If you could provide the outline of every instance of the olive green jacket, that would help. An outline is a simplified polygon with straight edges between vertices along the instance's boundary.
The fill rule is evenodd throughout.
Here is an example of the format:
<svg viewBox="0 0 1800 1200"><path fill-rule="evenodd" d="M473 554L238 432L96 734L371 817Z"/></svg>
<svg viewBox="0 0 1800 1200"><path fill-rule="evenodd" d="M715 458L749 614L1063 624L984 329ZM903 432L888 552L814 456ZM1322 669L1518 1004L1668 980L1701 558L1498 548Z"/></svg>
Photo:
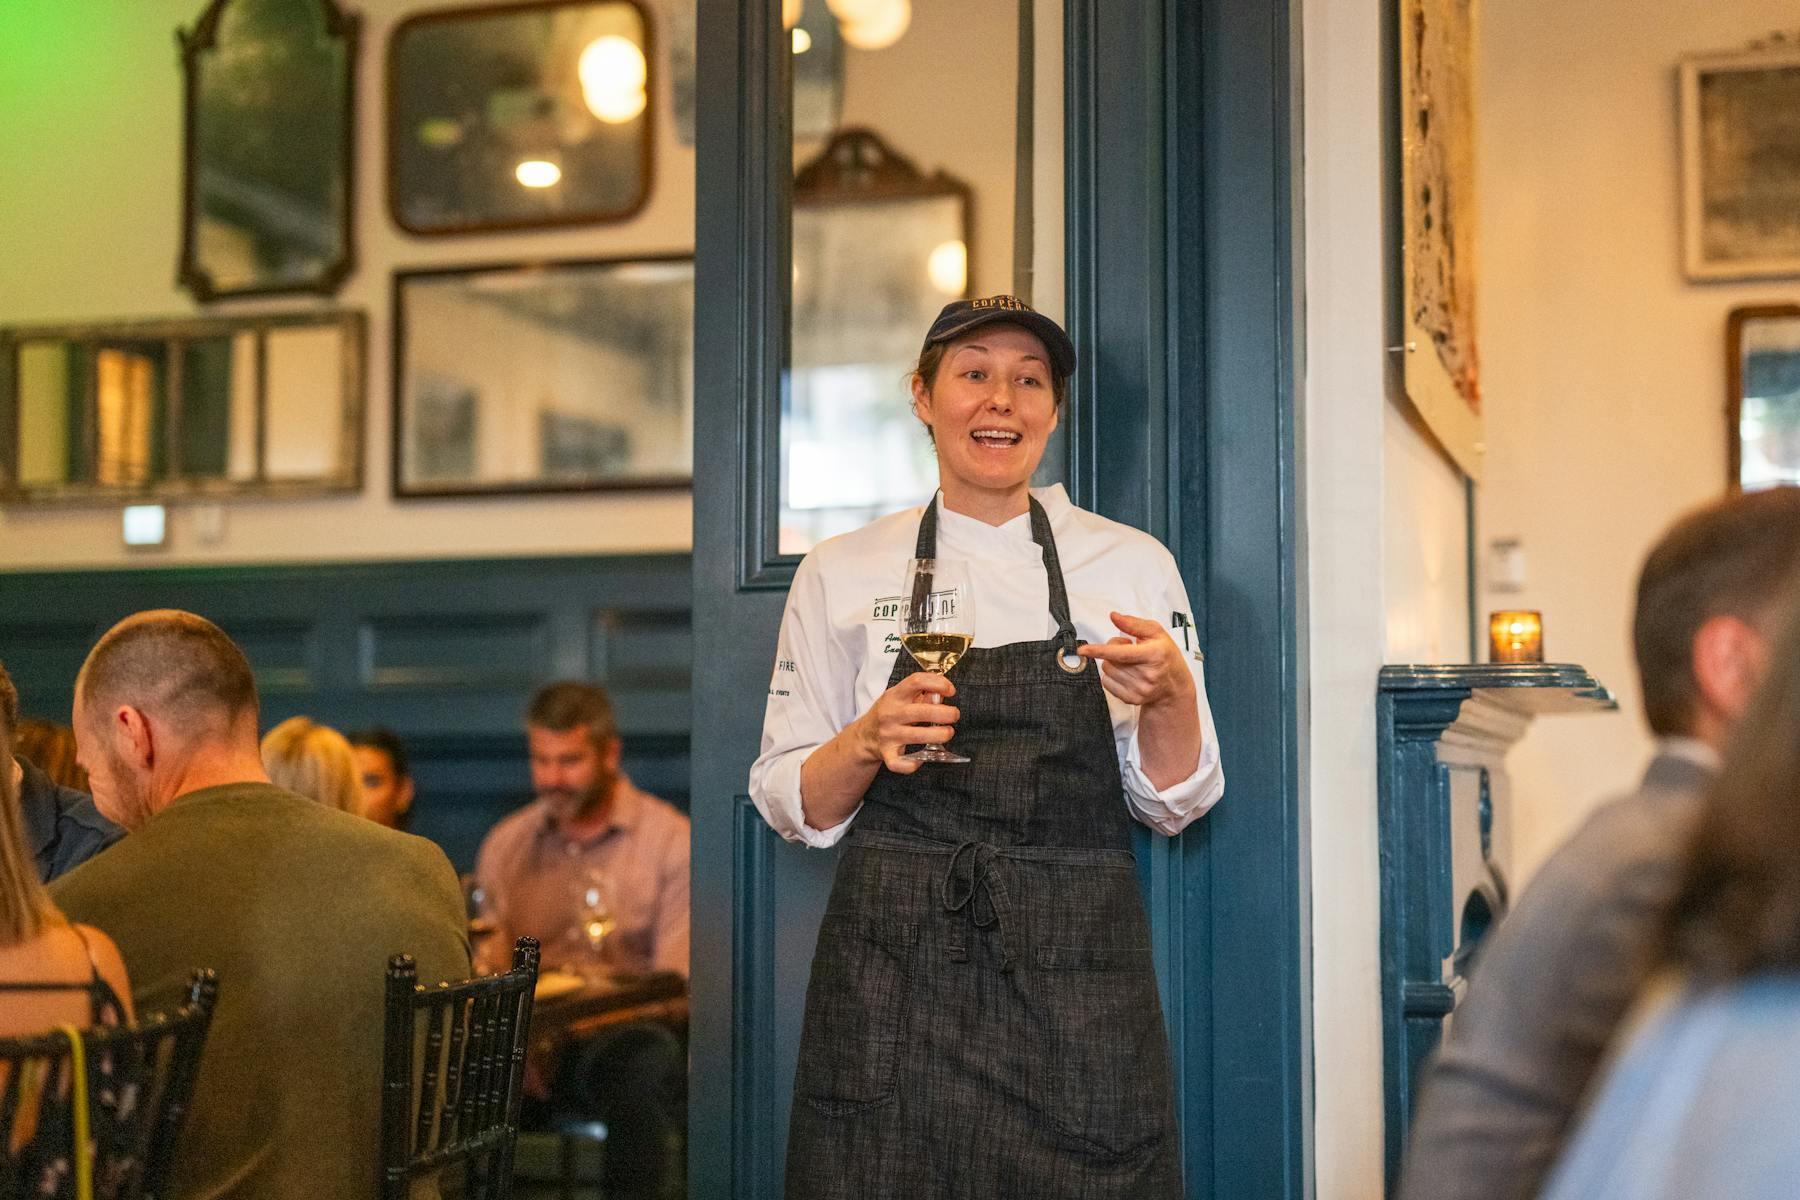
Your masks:
<svg viewBox="0 0 1800 1200"><path fill-rule="evenodd" d="M414 955L422 980L463 979L470 973L466 918L458 880L441 850L424 839L395 832L261 782L208 788L180 797L138 831L51 885L52 896L70 918L105 930L120 947L140 1014L176 1005L194 967L216 969L220 992L190 1114L177 1154L171 1200L356 1200L377 1195L385 961L396 952Z"/></svg>

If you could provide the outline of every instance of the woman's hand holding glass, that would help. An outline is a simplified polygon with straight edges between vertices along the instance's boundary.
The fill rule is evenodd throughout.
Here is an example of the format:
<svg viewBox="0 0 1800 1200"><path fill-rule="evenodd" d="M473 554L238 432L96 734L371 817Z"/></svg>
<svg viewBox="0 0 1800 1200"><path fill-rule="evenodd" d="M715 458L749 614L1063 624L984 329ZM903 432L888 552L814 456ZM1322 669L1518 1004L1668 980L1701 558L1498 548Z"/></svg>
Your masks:
<svg viewBox="0 0 1800 1200"><path fill-rule="evenodd" d="M974 637L974 598L968 563L927 557L908 560L897 616L898 636L904 650L928 673L946 675L970 648ZM971 760L938 744L921 744L903 757L909 762L966 763Z"/></svg>
<svg viewBox="0 0 1800 1200"><path fill-rule="evenodd" d="M922 762L906 756L910 748L919 745L940 745L950 740L960 710L942 701L955 695L955 686L944 675L921 671L906 676L880 696L858 721L859 739L865 753L897 774L911 774Z"/></svg>

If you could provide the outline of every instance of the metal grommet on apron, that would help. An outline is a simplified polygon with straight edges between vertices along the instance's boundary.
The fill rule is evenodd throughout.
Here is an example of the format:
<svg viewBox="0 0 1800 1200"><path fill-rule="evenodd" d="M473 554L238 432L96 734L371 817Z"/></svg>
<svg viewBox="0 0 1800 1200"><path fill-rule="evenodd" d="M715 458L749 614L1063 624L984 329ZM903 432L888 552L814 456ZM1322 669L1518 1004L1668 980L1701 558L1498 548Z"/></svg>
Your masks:
<svg viewBox="0 0 1800 1200"><path fill-rule="evenodd" d="M1168 1054L1107 699L1079 646L1048 517L1033 497L1029 523L1042 553L1055 632L1049 639L970 649L957 663L955 745L969 764L926 764L908 776L882 770L871 785L844 847L813 962L795 1084L786 1175L791 1200L1036 1197L1176 1199L1180 1184ZM915 557L936 556L936 502L921 518ZM889 687L912 671L897 653Z"/></svg>

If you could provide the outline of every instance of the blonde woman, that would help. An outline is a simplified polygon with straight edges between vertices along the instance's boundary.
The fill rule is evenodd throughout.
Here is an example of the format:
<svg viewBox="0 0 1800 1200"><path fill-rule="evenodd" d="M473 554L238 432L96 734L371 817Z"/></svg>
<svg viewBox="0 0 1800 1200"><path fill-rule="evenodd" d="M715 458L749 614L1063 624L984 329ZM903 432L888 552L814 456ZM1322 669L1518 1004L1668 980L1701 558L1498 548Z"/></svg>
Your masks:
<svg viewBox="0 0 1800 1200"><path fill-rule="evenodd" d="M329 807L360 815L362 809L360 784L354 753L347 740L335 730L303 717L293 717L272 728L260 742L261 756L271 784L315 800Z"/></svg>
<svg viewBox="0 0 1800 1200"><path fill-rule="evenodd" d="M14 773L0 770L0 1038L36 1034L65 1023L81 1027L129 1022L133 1017L126 968L113 941L96 928L69 923L48 896L25 846ZM9 678L0 670L0 763L10 762L13 748L10 732L16 722L17 695Z"/></svg>

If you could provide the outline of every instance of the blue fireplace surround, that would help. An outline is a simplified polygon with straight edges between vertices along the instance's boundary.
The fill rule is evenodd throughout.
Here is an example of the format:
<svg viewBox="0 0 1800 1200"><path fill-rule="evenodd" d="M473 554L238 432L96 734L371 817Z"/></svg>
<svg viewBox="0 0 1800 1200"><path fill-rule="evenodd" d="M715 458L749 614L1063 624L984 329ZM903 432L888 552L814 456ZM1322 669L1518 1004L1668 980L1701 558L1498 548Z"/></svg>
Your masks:
<svg viewBox="0 0 1800 1200"><path fill-rule="evenodd" d="M1398 1178L1415 1089L1461 993L1481 937L1506 911L1511 881L1510 801L1504 757L1538 715L1607 711L1618 707L1610 694L1584 668L1568 664L1387 665L1380 673L1378 702L1381 970L1387 1191L1392 1195Z"/></svg>

